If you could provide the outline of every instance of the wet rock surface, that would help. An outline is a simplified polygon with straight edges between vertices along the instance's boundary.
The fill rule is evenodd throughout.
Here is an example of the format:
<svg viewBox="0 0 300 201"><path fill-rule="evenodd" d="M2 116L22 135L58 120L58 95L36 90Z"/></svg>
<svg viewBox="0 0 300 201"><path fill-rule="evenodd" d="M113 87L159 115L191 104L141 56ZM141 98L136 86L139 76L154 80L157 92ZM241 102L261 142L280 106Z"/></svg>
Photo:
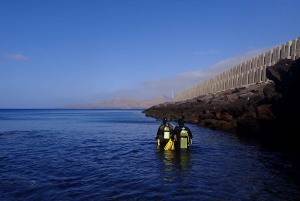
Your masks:
<svg viewBox="0 0 300 201"><path fill-rule="evenodd" d="M143 111L147 117L152 117L161 120L164 116L170 120L175 121L180 117L184 116L186 122L196 124L200 126L207 127L215 130L219 130L261 140L263 144L267 146L286 149L298 152L300 149L298 143L298 136L300 132L300 105L298 92L300 92L300 59L296 60L283 59L279 61L273 66L267 67L266 74L268 81L210 94L204 95L191 99L180 102L168 102L151 107Z"/></svg>

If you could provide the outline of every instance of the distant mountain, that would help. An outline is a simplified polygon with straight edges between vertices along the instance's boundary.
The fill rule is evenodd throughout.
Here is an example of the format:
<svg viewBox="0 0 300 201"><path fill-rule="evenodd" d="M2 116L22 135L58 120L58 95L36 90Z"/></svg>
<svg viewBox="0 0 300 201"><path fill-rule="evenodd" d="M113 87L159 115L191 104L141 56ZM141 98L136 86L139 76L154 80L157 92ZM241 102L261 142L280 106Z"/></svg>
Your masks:
<svg viewBox="0 0 300 201"><path fill-rule="evenodd" d="M60 108L67 109L146 109L151 107L155 105L167 102L169 102L173 99L166 96L162 96L160 97L143 100L127 97L119 97L115 99L105 101L101 101L92 103L74 104L70 104L62 107Z"/></svg>

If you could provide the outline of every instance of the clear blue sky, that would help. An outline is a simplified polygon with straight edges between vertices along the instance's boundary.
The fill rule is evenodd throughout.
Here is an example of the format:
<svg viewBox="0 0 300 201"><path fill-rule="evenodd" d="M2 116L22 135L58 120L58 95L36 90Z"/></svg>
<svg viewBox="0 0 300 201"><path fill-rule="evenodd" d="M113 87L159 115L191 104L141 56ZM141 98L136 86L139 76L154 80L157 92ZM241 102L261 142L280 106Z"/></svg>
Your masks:
<svg viewBox="0 0 300 201"><path fill-rule="evenodd" d="M126 96L143 99L165 95L170 97L175 94L206 79L215 72L223 72L225 68L231 67L248 59L258 55L268 49L286 42L300 36L299 16L300 0L292 0L184 0L93 0L89 1L79 0L31 0L27 1L11 0L0 0L0 108L48 108L57 107L73 103L86 103ZM221 66L227 62L227 67Z"/></svg>

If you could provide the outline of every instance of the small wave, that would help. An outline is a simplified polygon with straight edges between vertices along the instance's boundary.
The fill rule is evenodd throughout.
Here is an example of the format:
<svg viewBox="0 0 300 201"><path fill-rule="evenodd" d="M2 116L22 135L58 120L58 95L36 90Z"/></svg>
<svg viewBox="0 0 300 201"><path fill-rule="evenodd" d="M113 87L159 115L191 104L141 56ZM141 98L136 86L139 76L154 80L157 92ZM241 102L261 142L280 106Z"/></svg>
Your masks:
<svg viewBox="0 0 300 201"><path fill-rule="evenodd" d="M32 133L32 131L10 131L6 132L0 133L0 137L2 135L13 135L20 134L24 135Z"/></svg>

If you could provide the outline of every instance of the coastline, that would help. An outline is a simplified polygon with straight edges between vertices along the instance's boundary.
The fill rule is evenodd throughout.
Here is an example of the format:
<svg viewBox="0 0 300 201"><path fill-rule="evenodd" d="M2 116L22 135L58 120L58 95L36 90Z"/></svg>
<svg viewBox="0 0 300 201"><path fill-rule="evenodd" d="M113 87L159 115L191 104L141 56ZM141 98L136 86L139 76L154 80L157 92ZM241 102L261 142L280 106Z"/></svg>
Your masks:
<svg viewBox="0 0 300 201"><path fill-rule="evenodd" d="M168 102L153 106L143 111L147 117L152 117L161 120L164 116L175 122L179 117L184 116L186 122L196 124L200 126L235 134L245 137L261 140L263 145L299 153L300 149L297 143L297 135L300 130L300 110L297 93L300 88L300 59L295 60L283 59L278 61L275 65L267 67L266 74L268 81L240 87L223 91L204 95L191 99L179 102Z"/></svg>

